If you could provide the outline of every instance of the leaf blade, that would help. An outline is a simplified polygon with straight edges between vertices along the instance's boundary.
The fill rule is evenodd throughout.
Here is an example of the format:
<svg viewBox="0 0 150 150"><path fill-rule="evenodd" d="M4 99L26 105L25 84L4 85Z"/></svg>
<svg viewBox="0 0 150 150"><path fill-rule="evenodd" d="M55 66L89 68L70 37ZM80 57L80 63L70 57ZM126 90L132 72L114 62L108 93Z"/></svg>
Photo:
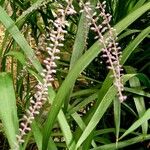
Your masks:
<svg viewBox="0 0 150 150"><path fill-rule="evenodd" d="M4 130L8 139L9 144L11 148L14 148L16 140L16 135L19 127L18 126L17 110L16 105L16 101L15 94L13 86L13 83L10 74L8 74L4 72L0 74L0 107L0 117L2 121L4 128Z"/></svg>

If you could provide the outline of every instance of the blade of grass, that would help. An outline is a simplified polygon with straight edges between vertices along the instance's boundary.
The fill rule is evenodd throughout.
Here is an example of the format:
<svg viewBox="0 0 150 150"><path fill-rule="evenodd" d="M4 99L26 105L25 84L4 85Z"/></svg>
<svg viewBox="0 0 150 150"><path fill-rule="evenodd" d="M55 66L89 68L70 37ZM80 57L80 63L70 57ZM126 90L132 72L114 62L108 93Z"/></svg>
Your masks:
<svg viewBox="0 0 150 150"><path fill-rule="evenodd" d="M100 101L101 101L96 110L92 116L88 124L80 137L76 145L76 149L78 149L84 141L92 131L93 131L97 124L99 122L103 115L106 111L107 109L110 105L112 101L115 97L116 93L116 89L113 87L115 86L111 86L108 90L104 96ZM132 74L127 74L129 75L124 75L124 80L125 82L129 80L129 79L135 75ZM100 95L98 98L99 101L100 97Z"/></svg>
<svg viewBox="0 0 150 150"><path fill-rule="evenodd" d="M11 51L7 53L6 56L13 56L20 61L23 66L26 65L26 59L24 54L20 52L16 51Z"/></svg>
<svg viewBox="0 0 150 150"><path fill-rule="evenodd" d="M69 109L67 115L68 115L72 114L78 111L89 103L95 100L96 98L97 100L98 94L99 93L95 93L90 96L86 98L81 102L77 105L76 106Z"/></svg>
<svg viewBox="0 0 150 150"><path fill-rule="evenodd" d="M115 128L109 128L105 129L101 129L94 132L94 136L100 135L108 133L115 133ZM132 132L132 134L138 136L142 134L136 132ZM125 129L120 129L120 132L125 132L127 130Z"/></svg>
<svg viewBox="0 0 150 150"><path fill-rule="evenodd" d="M64 114L62 110L61 109L58 115L58 119L61 129L66 140L65 141L69 150L74 150L75 145L75 141L74 141L72 132L71 131L70 127Z"/></svg>
<svg viewBox="0 0 150 150"><path fill-rule="evenodd" d="M128 128L130 129L127 129L125 133L118 139L120 140L121 139L132 132L144 123L144 122L149 120L150 118L150 114L149 116L150 112L150 109L149 109L144 113L145 114L141 117L131 125L132 126Z"/></svg>
<svg viewBox="0 0 150 150"><path fill-rule="evenodd" d="M121 63L123 64L129 57L131 54L135 49L143 40L146 36L147 38L147 36L150 32L150 27L145 28L142 32L141 30L141 32L129 45L125 48L122 55L123 55L125 59L121 59Z"/></svg>
<svg viewBox="0 0 150 150"><path fill-rule="evenodd" d="M136 117L138 117L138 115L133 108L126 103L123 103L123 104L127 109L130 113Z"/></svg>
<svg viewBox="0 0 150 150"><path fill-rule="evenodd" d="M0 6L0 20L6 28L10 34L11 34L14 39L18 44L24 52L29 60L30 60L35 68L38 72L41 72L42 68L41 65L36 56L34 53L33 49L31 48L27 42L24 37L19 30L15 24L15 22L9 17L4 9Z"/></svg>
<svg viewBox="0 0 150 150"><path fill-rule="evenodd" d="M87 19L85 12L83 12L80 19L78 26L78 28L75 40L73 47L72 56L71 54L70 69L71 69L76 62L82 55L84 51L86 48L87 40L86 42L87 38L87 35L89 31L89 27L88 22L89 24L89 19ZM96 5L96 1L98 0L91 0L91 5Z"/></svg>
<svg viewBox="0 0 150 150"><path fill-rule="evenodd" d="M71 96L72 97L78 97L87 95L92 94L98 91L96 88L92 88L88 89L82 90L72 93Z"/></svg>
<svg viewBox="0 0 150 150"><path fill-rule="evenodd" d="M19 127L18 126L17 110L16 103L15 92L13 86L13 82L11 77L10 74L8 74L4 72L5 73L0 73L0 118L2 122L4 129L6 135L10 146L13 149L15 145L14 145L16 141L16 135Z"/></svg>
<svg viewBox="0 0 150 150"><path fill-rule="evenodd" d="M66 144L69 150L74 150L75 144L75 143L72 132L68 123L66 117L63 112L62 109L61 109L59 113L57 118L62 131L63 135L65 139ZM50 88L48 92L49 92L49 100L51 104L52 104L56 95L55 91L51 88ZM50 143L49 145L51 145Z"/></svg>
<svg viewBox="0 0 150 150"><path fill-rule="evenodd" d="M118 37L118 40L120 40L132 34L140 32L140 30L128 30L122 34Z"/></svg>
<svg viewBox="0 0 150 150"><path fill-rule="evenodd" d="M42 148L42 133L39 126L38 127L38 123L34 120L31 126L32 126L32 130L35 140L36 143L39 150L43 149ZM50 136L50 139L48 143L48 149L53 150L57 150L57 148L52 138Z"/></svg>
<svg viewBox="0 0 150 150"><path fill-rule="evenodd" d="M147 0L139 0L136 4L133 9L133 11L142 6L146 1Z"/></svg>
<svg viewBox="0 0 150 150"><path fill-rule="evenodd" d="M121 114L121 104L118 99L119 98L115 98L113 102L114 106L114 119L116 131L116 142L118 142L119 135L120 129Z"/></svg>
<svg viewBox="0 0 150 150"><path fill-rule="evenodd" d="M125 88L125 91L136 94L137 95L146 97L150 98L150 93L146 92L141 89L137 88Z"/></svg>
<svg viewBox="0 0 150 150"><path fill-rule="evenodd" d="M97 147L98 148L89 149L92 150L110 150L123 148L127 146L141 142L145 140L150 140L150 134L146 135L141 135L134 138L131 138L131 139L120 142L119 141L117 146L116 148L116 143L109 144Z"/></svg>
<svg viewBox="0 0 150 150"><path fill-rule="evenodd" d="M39 127L37 122L34 120L32 123L31 128L32 126L32 130L34 137L35 141L39 150L41 150L42 146L42 132L40 131L40 127Z"/></svg>
<svg viewBox="0 0 150 150"><path fill-rule="evenodd" d="M86 17L84 12L83 12L80 19L78 26L78 29L75 40L73 47L72 56L71 54L70 69L71 69L76 62L82 55L84 51L86 48L86 41L87 35L89 30L87 17Z"/></svg>
<svg viewBox="0 0 150 150"><path fill-rule="evenodd" d="M83 120L76 111L75 113L71 114L72 117L78 125L82 131L86 128L86 125ZM93 139L91 143L94 148L96 145ZM78 137L79 136L75 134L75 138L77 139Z"/></svg>
<svg viewBox="0 0 150 150"><path fill-rule="evenodd" d="M139 117L141 117L146 111L146 109L143 97L138 96L137 98L137 96L133 96L134 101ZM129 82L130 86L133 87L140 87L141 85L139 79L136 77L134 77L130 79ZM146 120L142 125L142 130L143 134L147 134L148 128L148 123ZM129 66L125 68L128 74L129 73L136 73L135 69L131 67L130 68Z"/></svg>

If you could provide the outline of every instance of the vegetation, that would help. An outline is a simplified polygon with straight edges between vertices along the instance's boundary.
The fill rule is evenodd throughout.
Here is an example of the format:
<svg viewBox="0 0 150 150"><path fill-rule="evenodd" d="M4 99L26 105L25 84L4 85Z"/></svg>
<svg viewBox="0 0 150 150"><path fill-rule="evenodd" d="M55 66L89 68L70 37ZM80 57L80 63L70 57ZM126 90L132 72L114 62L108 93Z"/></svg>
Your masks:
<svg viewBox="0 0 150 150"><path fill-rule="evenodd" d="M149 149L150 145L149 121L150 117L150 105L149 101L150 97L150 81L149 77L150 71L150 52L149 48L150 28L150 0L106 0L106 4L103 0L89 0L85 1L69 0L1 0L0 3L0 149L6 150L10 149L15 150L57 150L61 149L78 150L111 150L118 149L122 150L129 149L142 150Z"/></svg>

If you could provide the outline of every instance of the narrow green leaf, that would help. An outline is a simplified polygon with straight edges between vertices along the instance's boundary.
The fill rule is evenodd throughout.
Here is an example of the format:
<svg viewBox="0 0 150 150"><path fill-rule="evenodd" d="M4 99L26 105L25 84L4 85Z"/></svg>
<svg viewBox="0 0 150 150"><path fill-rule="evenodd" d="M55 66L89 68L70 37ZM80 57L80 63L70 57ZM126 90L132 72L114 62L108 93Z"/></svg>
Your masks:
<svg viewBox="0 0 150 150"><path fill-rule="evenodd" d="M70 66L70 70L76 62L82 55L85 49L86 45L86 40L89 28L88 24L87 26L88 21L85 15L85 13L82 13L81 18L79 22L78 29L75 40L73 47L73 51L71 57ZM68 108L68 106L70 98L69 96L70 94L68 94L68 96L65 101L64 106L65 110L69 109ZM70 88L70 93L72 92L73 87L74 83L72 86L72 88Z"/></svg>
<svg viewBox="0 0 150 150"><path fill-rule="evenodd" d="M135 49L143 40L150 32L150 27L145 28L142 32L141 30L141 33L124 49L123 54L123 55L125 59L123 59L122 58L121 63L123 63L128 59L131 54Z"/></svg>
<svg viewBox="0 0 150 150"><path fill-rule="evenodd" d="M36 56L34 53L34 52L27 42L24 37L19 30L12 19L8 16L5 10L0 6L0 20L6 28L11 35L12 35L14 39L18 44L24 52L29 60L31 61L33 65L39 73L40 71L41 73L42 68L41 65Z"/></svg>
<svg viewBox="0 0 150 150"><path fill-rule="evenodd" d="M59 113L57 119L58 117L58 121L60 126L63 133L64 138L65 136L65 141L67 146L69 150L74 150L75 144L75 143L72 132L71 131L70 127L67 121L66 117L63 112L62 109L61 109ZM48 92L49 96L49 102L52 104L56 95L55 91L51 88L50 87Z"/></svg>
<svg viewBox="0 0 150 150"><path fill-rule="evenodd" d="M120 40L134 33L137 33L141 31L139 30L128 30L122 34L118 37L118 40Z"/></svg>
<svg viewBox="0 0 150 150"><path fill-rule="evenodd" d="M114 28L116 29L117 33L120 33L121 32L132 23L137 19L143 14L150 9L150 2L149 2L145 4L131 13L119 22Z"/></svg>
<svg viewBox="0 0 150 150"><path fill-rule="evenodd" d="M136 97L138 96L133 96L134 101L139 117L141 117L146 111L146 109L143 97L140 96ZM130 79L129 82L130 86L133 87L140 87L141 85L139 79L136 77L134 77ZM148 123L146 120L143 125L142 123L142 128L143 134L147 134L148 128ZM126 67L127 74L128 73L136 73L135 69L131 67Z"/></svg>
<svg viewBox="0 0 150 150"><path fill-rule="evenodd" d="M121 104L118 99L119 98L115 98L113 102L114 106L114 119L116 130L116 143L118 141L120 129L121 113Z"/></svg>
<svg viewBox="0 0 150 150"><path fill-rule="evenodd" d="M77 112L74 113L70 115L72 116L72 117L76 122L82 131L86 128L86 124L84 122ZM96 145L93 139L92 142L93 143L91 143L94 148ZM75 136L77 136L76 134ZM74 143L73 144L74 146ZM72 146L72 145L71 144L71 146Z"/></svg>
<svg viewBox="0 0 150 150"><path fill-rule="evenodd" d="M6 56L8 55L13 56L18 60L19 60L22 65L26 65L26 59L24 54L20 52L16 51L11 51L7 53Z"/></svg>
<svg viewBox="0 0 150 150"><path fill-rule="evenodd" d="M131 139L120 142L119 141L117 146L116 148L116 143L107 144L102 146L98 146L100 147L89 149L92 150L111 150L116 149L114 150L126 147L133 144L139 143L145 140L150 140L150 134L146 135L141 135L134 138L131 138Z"/></svg>
<svg viewBox="0 0 150 150"><path fill-rule="evenodd" d="M84 100L74 107L70 108L68 111L68 115L72 114L78 111L89 103L96 99L97 99L98 95L98 93L95 93L90 96L84 99Z"/></svg>
<svg viewBox="0 0 150 150"><path fill-rule="evenodd" d="M29 7L26 11L25 10L23 14L22 12L22 15L17 19L16 23L17 23L23 20L24 18L35 10L39 8L39 7L43 5L43 2L46 0L37 0L36 2L31 5L31 7ZM49 0L48 0L47 3L51 1ZM45 4L46 4L46 3L45 2Z"/></svg>
<svg viewBox="0 0 150 150"><path fill-rule="evenodd" d="M115 128L105 128L107 129L103 129L97 130L94 132L95 136L96 136L109 133L115 133ZM140 135L140 133L134 132L132 132L132 134L138 136L136 135ZM121 130L119 131L124 133L126 130L127 129L119 129Z"/></svg>
<svg viewBox="0 0 150 150"><path fill-rule="evenodd" d="M146 97L150 98L150 93L146 92L141 89L137 88L125 88L127 87L124 88L125 90L126 91L137 95Z"/></svg>
<svg viewBox="0 0 150 150"><path fill-rule="evenodd" d="M82 14L79 22L78 29L75 40L72 53L70 64L70 68L72 68L75 63L82 55L86 47L86 41L89 28L88 24L88 20L84 12Z"/></svg>
<svg viewBox="0 0 150 150"><path fill-rule="evenodd" d="M4 130L8 140L10 147L13 149L15 145L14 145L16 141L16 136L18 129L18 121L17 114L16 101L15 94L13 86L12 78L11 78L10 74L4 73L0 73L0 118L4 127Z"/></svg>
<svg viewBox="0 0 150 150"><path fill-rule="evenodd" d="M89 123L88 124L80 137L76 145L76 149L79 148L84 141L86 139L96 126L98 122L99 122L103 115L106 111L107 109L110 105L112 101L115 97L116 93L116 88L115 90L114 86L111 86L106 93L98 106L96 110L92 116ZM132 73L131 75L127 74L129 75L124 75L124 80L125 82L130 79L130 78L134 76ZM99 96L98 99L100 98Z"/></svg>
<svg viewBox="0 0 150 150"><path fill-rule="evenodd" d="M149 120L150 118L150 109L149 109L144 113L145 114L141 117L131 125L132 126L128 128L130 129L126 130L126 132L118 139L120 140L121 139L132 132L144 123L144 122Z"/></svg>
<svg viewBox="0 0 150 150"><path fill-rule="evenodd" d="M65 141L69 150L74 150L75 145L75 141L74 141L72 132L71 131L70 127L64 114L62 110L61 109L58 115L58 119L61 129L66 140L67 141Z"/></svg>
<svg viewBox="0 0 150 150"><path fill-rule="evenodd" d="M92 94L98 91L98 90L94 88L89 88L91 89L80 90L71 94L71 97L78 97L87 95Z"/></svg>
<svg viewBox="0 0 150 150"><path fill-rule="evenodd" d="M32 126L32 130L34 137L35 141L39 150L43 149L42 148L42 132L41 132L37 122L34 120L32 123L31 128Z"/></svg>
<svg viewBox="0 0 150 150"><path fill-rule="evenodd" d="M38 127L38 123L34 120L31 125L32 126L32 130L36 144L37 144L38 150L41 150L42 148L42 136L43 136L39 126ZM57 150L57 148L52 138L50 137L48 144L48 149L53 150Z"/></svg>
<svg viewBox="0 0 150 150"><path fill-rule="evenodd" d="M89 24L89 18L88 20L84 11L81 16L80 23L79 21L78 29L75 40L73 47L73 50L70 63L70 70L76 62L82 55L86 47L88 31L89 31L89 27L88 22ZM71 97L69 97L71 93L73 88L74 84L72 84L72 88L70 88L70 94L68 92L68 98L67 96L64 104L64 109L66 110L68 107L69 102L70 98ZM91 3L92 5L95 4L96 0L92 0Z"/></svg>
<svg viewBox="0 0 150 150"><path fill-rule="evenodd" d="M142 6L146 1L147 0L139 0L136 4L133 9L133 11Z"/></svg>
<svg viewBox="0 0 150 150"><path fill-rule="evenodd" d="M132 114L136 117L138 117L138 115L132 107L133 106L128 105L127 103L123 103L123 104L131 114Z"/></svg>

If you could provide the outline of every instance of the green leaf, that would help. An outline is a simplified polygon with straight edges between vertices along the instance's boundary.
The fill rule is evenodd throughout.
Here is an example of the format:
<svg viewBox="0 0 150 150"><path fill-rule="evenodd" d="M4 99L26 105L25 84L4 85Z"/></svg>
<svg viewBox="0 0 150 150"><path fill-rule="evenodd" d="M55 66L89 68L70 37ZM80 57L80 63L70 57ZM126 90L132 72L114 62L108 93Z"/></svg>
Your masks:
<svg viewBox="0 0 150 150"><path fill-rule="evenodd" d="M118 139L120 140L121 139L132 132L144 123L144 122L149 120L150 118L150 109L149 109L144 113L145 114L141 117L131 125L132 126L128 128L130 129L126 130L126 132Z"/></svg>
<svg viewBox="0 0 150 150"><path fill-rule="evenodd" d="M83 12L81 16L81 18L79 22L78 28L75 40L73 47L73 50L70 63L70 70L73 66L73 64L74 66L76 62L82 55L83 54L86 47L87 41L87 37L89 30L89 24L88 26L89 21L86 16L85 12ZM64 106L65 111L68 107L69 102L70 98L71 97L69 97L71 93L73 88L74 84L72 84L72 88L70 88L70 94L68 92L68 96L65 101ZM91 4L94 4L95 2L95 0L92 0Z"/></svg>
<svg viewBox="0 0 150 150"><path fill-rule="evenodd" d="M65 141L69 150L74 150L75 145L75 141L74 141L72 132L71 131L70 127L64 114L62 110L61 109L58 115L58 120L62 131L65 138Z"/></svg>
<svg viewBox="0 0 150 150"><path fill-rule="evenodd" d="M18 60L19 60L22 65L26 65L26 59L24 54L20 52L15 51L11 51L7 53L6 56L8 55L13 56Z"/></svg>
<svg viewBox="0 0 150 150"><path fill-rule="evenodd" d="M25 18L27 17L25 16L27 16L35 10L42 6L44 1L45 0L37 0L36 2L31 5L31 7L30 7L25 11L23 12L21 16L17 19L16 23L20 22L21 21ZM50 1L51 0L48 0L47 3Z"/></svg>
<svg viewBox="0 0 150 150"><path fill-rule="evenodd" d="M39 127L37 122L34 120L32 123L31 128L32 126L32 130L34 137L35 141L39 150L42 148L42 132L40 131L40 127Z"/></svg>
<svg viewBox="0 0 150 150"><path fill-rule="evenodd" d="M40 128L37 122L34 120L31 125L32 126L32 130L34 137L36 143L39 150L43 149L42 148L42 133ZM57 148L52 138L50 137L48 144L48 149L57 150Z"/></svg>
<svg viewBox="0 0 150 150"><path fill-rule="evenodd" d="M102 117L105 112L106 112L107 108L108 108L115 97L116 93L116 90L114 86L111 86L108 90L103 97L104 98L100 100L100 96L98 97L98 101L101 101L96 110L92 116L89 123L88 124L80 137L76 145L76 149L80 147L80 146L93 130L96 126ZM130 79L130 78L134 76L132 73L131 75L127 74L129 75L124 75L124 78L125 82Z"/></svg>
<svg viewBox="0 0 150 150"><path fill-rule="evenodd" d="M86 18L84 11L81 16L80 21L78 27L78 29L75 40L73 47L73 49L70 63L70 67L71 69L76 62L82 55L86 47L86 43L88 31L89 30L87 16Z"/></svg>
<svg viewBox="0 0 150 150"><path fill-rule="evenodd" d="M130 145L142 142L144 140L150 140L150 134L146 135L141 135L134 138L131 138L131 139L119 142L118 143L116 147L116 143L113 143L100 146L99 147L90 149L91 150L111 150L116 149L114 150L126 147Z"/></svg>
<svg viewBox="0 0 150 150"><path fill-rule="evenodd" d="M98 93L95 93L86 98L84 100L74 107L72 107L68 110L68 114L67 115L73 114L74 113L78 111L89 103L96 99L97 99L98 95Z"/></svg>
<svg viewBox="0 0 150 150"><path fill-rule="evenodd" d="M150 32L150 27L145 28L142 32L141 30L141 32L129 45L125 48L122 55L123 55L125 59L122 59L121 62L122 64L128 59L131 54L135 49L143 40L146 36L147 38L147 36Z"/></svg>
<svg viewBox="0 0 150 150"><path fill-rule="evenodd" d="M134 101L139 117L141 117L146 111L146 109L143 97L140 96L136 97L138 96L133 96ZM139 79L136 77L134 77L130 79L129 82L130 86L133 87L140 87L141 85ZM148 128L148 122L146 121L142 124L142 128L143 134L147 134ZM126 67L127 74L128 73L136 73L135 69L131 67Z"/></svg>
<svg viewBox="0 0 150 150"><path fill-rule="evenodd" d="M11 35L12 35L14 39L18 44L24 52L29 60L31 61L33 65L39 73L40 71L41 73L42 68L41 65L36 56L34 53L34 52L27 42L24 37L19 30L12 19L8 16L5 10L0 6L0 20L6 28Z"/></svg>
<svg viewBox="0 0 150 150"><path fill-rule="evenodd" d="M118 37L118 40L120 40L134 33L137 33L141 31L139 30L128 30L122 34Z"/></svg>
<svg viewBox="0 0 150 150"><path fill-rule="evenodd" d="M89 28L88 24L87 26L88 21L85 15L85 13L82 13L81 18L79 22L78 29L75 40L73 47L73 49L70 62L70 70L76 62L82 55L85 49L86 45L86 40ZM68 97L67 97L65 102L64 105L65 111L68 107L69 102L70 98L68 93ZM72 92L73 84L71 89L70 87L70 93Z"/></svg>
<svg viewBox="0 0 150 150"><path fill-rule="evenodd" d="M82 131L86 128L86 125L80 116L76 111L75 113L71 114L72 117L76 122ZM95 143L93 139L92 141L92 145L94 148L96 144ZM72 145L71 144L72 148L74 146L74 142L72 147ZM75 138L79 136L75 134L76 137Z"/></svg>
<svg viewBox="0 0 150 150"><path fill-rule="evenodd" d="M58 117L58 121L60 126L63 133L64 138L65 136L65 141L67 146L69 150L74 150L75 144L75 142L73 138L73 134L72 133L69 125L67 121L66 117L63 112L62 109L61 109L59 113L57 119ZM48 91L49 97L49 102L52 104L56 95L55 91L51 88L50 87ZM49 145L51 145L50 143Z"/></svg>
<svg viewBox="0 0 150 150"><path fill-rule="evenodd" d="M125 86L124 90L131 93L141 96L147 97L150 98L150 93L146 92L141 89L138 88L140 87L136 88L126 88Z"/></svg>
<svg viewBox="0 0 150 150"><path fill-rule="evenodd" d="M120 33L121 32L132 23L137 19L143 14L150 9L150 2L149 2L145 4L128 15L123 19L116 25L115 25L114 29L115 28L117 33Z"/></svg>
<svg viewBox="0 0 150 150"><path fill-rule="evenodd" d="M139 0L134 7L133 10L135 10L143 5L146 1L147 0Z"/></svg>
<svg viewBox="0 0 150 150"><path fill-rule="evenodd" d="M13 86L13 82L11 77L10 74L8 74L4 72L5 73L0 73L0 118L4 127L4 130L8 140L10 147L13 149L15 145L14 145L16 142L16 136L18 129L18 121L17 114L16 101L15 94Z"/></svg>
<svg viewBox="0 0 150 150"><path fill-rule="evenodd" d="M120 129L121 113L121 104L118 99L119 98L115 98L113 102L114 106L114 119L116 130L116 143L118 141Z"/></svg>

